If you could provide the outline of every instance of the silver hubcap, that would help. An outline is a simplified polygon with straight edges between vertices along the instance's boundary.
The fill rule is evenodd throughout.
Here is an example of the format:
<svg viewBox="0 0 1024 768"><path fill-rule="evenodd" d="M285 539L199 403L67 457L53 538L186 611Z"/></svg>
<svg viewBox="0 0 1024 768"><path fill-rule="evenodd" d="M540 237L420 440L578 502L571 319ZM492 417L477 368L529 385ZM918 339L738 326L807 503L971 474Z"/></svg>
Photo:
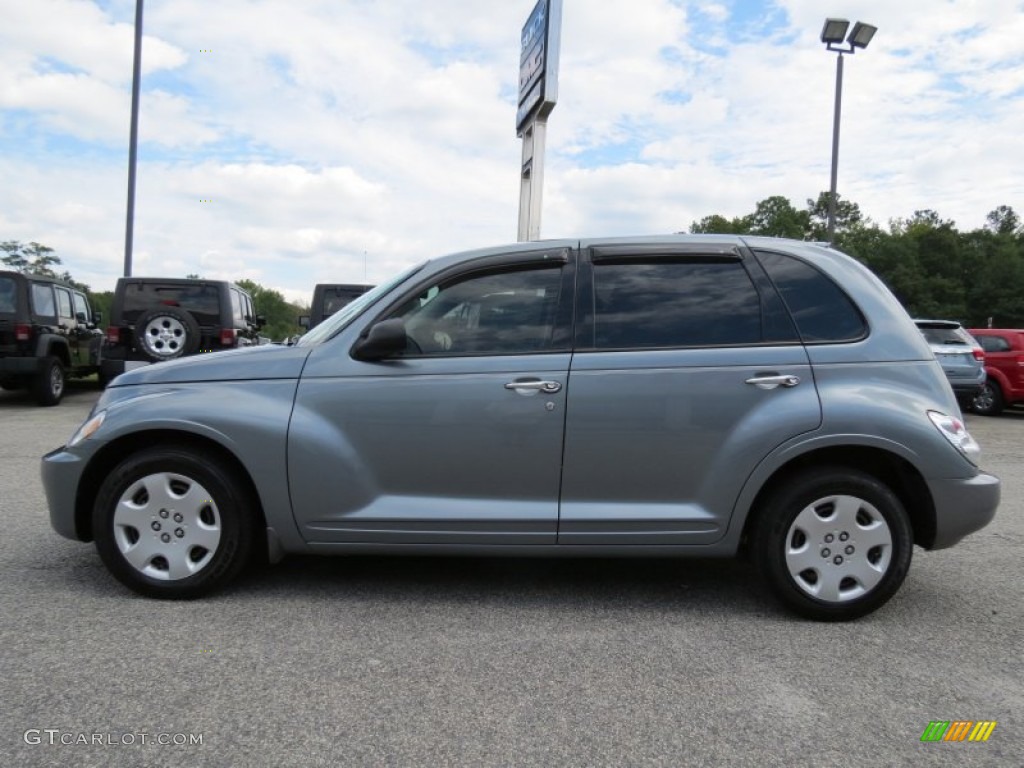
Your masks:
<svg viewBox="0 0 1024 768"><path fill-rule="evenodd" d="M812 597L829 602L845 602L867 594L879 583L889 568L893 551L891 530L877 508L860 498L844 495L823 497L805 507L797 516L788 530L785 548L785 560L788 571L799 588Z"/></svg>
<svg viewBox="0 0 1024 768"><path fill-rule="evenodd" d="M51 368L50 379L51 392L53 396L58 397L62 394L64 387L64 376L59 366L55 365Z"/></svg>
<svg viewBox="0 0 1024 768"><path fill-rule="evenodd" d="M139 479L126 489L117 503L114 515L114 538L121 553L129 564L144 575L157 579L174 580L188 578L209 564L217 550L222 533L221 520L218 509L209 492L197 482L185 476L172 473L156 473Z"/></svg>
<svg viewBox="0 0 1024 768"><path fill-rule="evenodd" d="M975 399L975 407L982 410L989 410L993 405L993 394L990 386L985 385Z"/></svg>
<svg viewBox="0 0 1024 768"><path fill-rule="evenodd" d="M143 342L149 352L160 357L174 357L180 354L185 343L186 329L177 319L167 316L155 317L148 323L143 334Z"/></svg>

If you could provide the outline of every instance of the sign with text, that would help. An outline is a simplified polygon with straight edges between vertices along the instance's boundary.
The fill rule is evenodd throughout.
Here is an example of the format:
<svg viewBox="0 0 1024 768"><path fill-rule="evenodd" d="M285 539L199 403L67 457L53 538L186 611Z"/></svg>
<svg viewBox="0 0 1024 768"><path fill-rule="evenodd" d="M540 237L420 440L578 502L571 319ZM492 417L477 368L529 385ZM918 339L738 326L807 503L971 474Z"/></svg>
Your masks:
<svg viewBox="0 0 1024 768"><path fill-rule="evenodd" d="M519 94L516 121L517 132L521 133L526 123L537 117L546 117L552 110L557 99L557 82L562 0L538 0L522 30L519 78Z"/></svg>

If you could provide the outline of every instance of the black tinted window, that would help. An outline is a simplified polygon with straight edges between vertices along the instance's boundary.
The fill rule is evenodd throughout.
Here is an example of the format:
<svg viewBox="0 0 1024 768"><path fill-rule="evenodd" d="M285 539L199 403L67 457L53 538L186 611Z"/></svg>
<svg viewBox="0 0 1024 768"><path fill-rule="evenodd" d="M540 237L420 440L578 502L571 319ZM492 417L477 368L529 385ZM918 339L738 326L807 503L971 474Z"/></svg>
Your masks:
<svg viewBox="0 0 1024 768"><path fill-rule="evenodd" d="M559 268L543 268L473 275L432 286L404 305L395 315L404 319L411 345L410 354L445 355L503 355L545 351L551 348L562 275Z"/></svg>
<svg viewBox="0 0 1024 768"><path fill-rule="evenodd" d="M762 341L761 307L758 293L740 261L681 260L610 262L596 262L594 266L594 300L595 347L605 349L751 344Z"/></svg>
<svg viewBox="0 0 1024 768"><path fill-rule="evenodd" d="M191 312L200 325L218 325L220 321L220 298L218 288L213 285L168 285L129 283L124 287L123 320L130 323L143 311L158 307L162 305L179 307Z"/></svg>
<svg viewBox="0 0 1024 768"><path fill-rule="evenodd" d="M14 280L8 277L0 276L0 312L9 313L14 313L16 306L16 286Z"/></svg>
<svg viewBox="0 0 1024 768"><path fill-rule="evenodd" d="M774 252L758 252L757 256L780 292L805 342L833 342L854 340L863 337L867 332L866 324L860 312L844 292L828 277L812 266L791 256Z"/></svg>

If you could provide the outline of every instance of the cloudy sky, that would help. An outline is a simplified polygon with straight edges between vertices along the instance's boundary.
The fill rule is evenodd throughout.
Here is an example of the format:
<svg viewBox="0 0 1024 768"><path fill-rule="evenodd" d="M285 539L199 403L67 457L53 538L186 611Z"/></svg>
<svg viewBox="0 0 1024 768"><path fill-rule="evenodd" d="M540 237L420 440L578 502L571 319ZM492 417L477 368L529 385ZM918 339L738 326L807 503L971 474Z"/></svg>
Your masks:
<svg viewBox="0 0 1024 768"><path fill-rule="evenodd" d="M521 143L515 134L519 33L536 0L146 0L134 274L251 279L307 302L315 282L376 282L426 256L516 240ZM880 29L868 49L845 59L839 192L880 225L928 207L967 230L983 226L987 212L1002 204L1024 212L1024 0L564 0L559 101L549 122L542 237L679 232L706 214L745 215L767 196L783 195L800 207L829 185L835 57L818 39L826 15L870 22ZM97 290L111 289L123 266L134 0L0 0L0 240L38 241L55 248L72 274Z"/></svg>

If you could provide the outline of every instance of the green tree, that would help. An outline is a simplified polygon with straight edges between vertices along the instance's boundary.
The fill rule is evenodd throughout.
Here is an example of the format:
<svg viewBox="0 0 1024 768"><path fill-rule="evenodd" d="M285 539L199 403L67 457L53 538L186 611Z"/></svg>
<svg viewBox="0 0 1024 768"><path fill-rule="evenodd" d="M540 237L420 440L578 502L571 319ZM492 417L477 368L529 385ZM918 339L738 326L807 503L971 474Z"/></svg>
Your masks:
<svg viewBox="0 0 1024 768"><path fill-rule="evenodd" d="M302 308L287 301L283 295L278 291L266 288L252 280L246 279L236 280L237 285L251 294L257 313L264 316L266 324L261 332L270 338L279 340L303 332L297 321L298 317L302 312Z"/></svg>
<svg viewBox="0 0 1024 768"><path fill-rule="evenodd" d="M740 217L731 219L716 214L714 215L706 216L699 221L692 222L689 232L700 234L749 234L749 225L745 218Z"/></svg>
<svg viewBox="0 0 1024 768"><path fill-rule="evenodd" d="M780 196L772 196L757 203L755 212L746 218L750 234L796 239L807 239L810 229L810 215L805 211L797 210L787 198Z"/></svg>
<svg viewBox="0 0 1024 768"><path fill-rule="evenodd" d="M61 263L60 257L56 256L53 249L34 241L26 245L18 241L6 241L0 244L0 248L5 254L0 260L4 265L16 271L54 277L58 276L53 268Z"/></svg>
<svg viewBox="0 0 1024 768"><path fill-rule="evenodd" d="M824 242L828 240L828 210L831 193L827 191L819 192L818 199L807 199L807 211L809 219L809 239L816 241ZM838 244L843 235L864 226L866 223L858 205L850 201L843 200L841 195L836 194L836 202L834 240Z"/></svg>

